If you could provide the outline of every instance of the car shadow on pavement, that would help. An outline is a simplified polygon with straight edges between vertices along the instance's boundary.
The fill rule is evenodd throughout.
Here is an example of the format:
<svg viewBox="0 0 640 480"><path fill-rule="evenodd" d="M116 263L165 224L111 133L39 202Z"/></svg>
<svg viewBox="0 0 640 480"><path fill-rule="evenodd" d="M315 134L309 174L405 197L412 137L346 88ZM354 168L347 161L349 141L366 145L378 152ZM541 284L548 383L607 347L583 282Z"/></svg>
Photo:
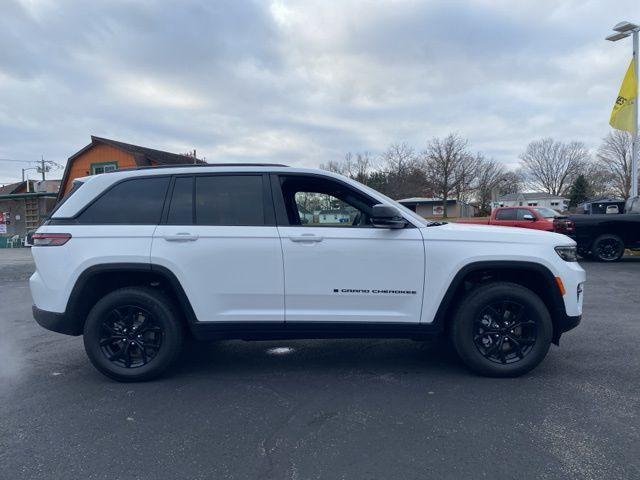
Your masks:
<svg viewBox="0 0 640 480"><path fill-rule="evenodd" d="M607 264L612 265L621 264L632 264L636 263L640 264L640 254L638 255L625 255L623 258L616 262L601 262L590 258L586 258L580 257L579 259L579 263L600 264Z"/></svg>
<svg viewBox="0 0 640 480"><path fill-rule="evenodd" d="M442 375L453 374L468 374L448 342L436 339L423 341L388 339L341 339L332 340L232 341L202 342L188 342L181 359L173 370L173 375L194 374L234 374L295 373L304 372L304 375L361 371L367 374L382 374L416 372L422 373L437 372Z"/></svg>

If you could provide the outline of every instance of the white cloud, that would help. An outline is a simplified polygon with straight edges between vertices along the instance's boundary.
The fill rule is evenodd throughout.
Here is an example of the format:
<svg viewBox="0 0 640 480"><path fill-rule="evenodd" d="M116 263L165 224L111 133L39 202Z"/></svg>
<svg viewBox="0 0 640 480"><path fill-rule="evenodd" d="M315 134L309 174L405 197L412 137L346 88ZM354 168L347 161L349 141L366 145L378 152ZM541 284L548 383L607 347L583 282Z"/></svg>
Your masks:
<svg viewBox="0 0 640 480"><path fill-rule="evenodd" d="M578 139L593 149L608 130L608 114L630 56L629 42L610 43L602 40L612 26L632 11L636 0L606 1L555 0L406 1L251 1L68 1L24 0L5 3L0 27L0 158L47 158L63 162L95 134L172 151L196 149L209 160L273 161L312 166L357 150L382 151L390 142L407 141L421 149L428 138L454 131L469 137L472 147L513 166L530 140L550 135L563 140ZM20 177L17 164L0 163L0 182Z"/></svg>

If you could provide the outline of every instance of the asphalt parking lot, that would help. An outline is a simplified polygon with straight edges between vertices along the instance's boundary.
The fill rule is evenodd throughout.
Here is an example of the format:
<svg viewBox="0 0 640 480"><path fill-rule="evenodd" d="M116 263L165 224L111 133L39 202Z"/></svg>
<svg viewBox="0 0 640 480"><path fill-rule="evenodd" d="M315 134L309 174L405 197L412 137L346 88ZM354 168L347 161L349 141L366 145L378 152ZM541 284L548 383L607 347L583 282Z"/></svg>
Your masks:
<svg viewBox="0 0 640 480"><path fill-rule="evenodd" d="M26 250L0 250L0 479L221 479L225 478L286 479L468 479L488 478L511 479L640 479L640 256L615 264L583 263L588 275L583 324L563 337L560 348L553 347L543 364L527 376L516 379L490 379L477 377L465 370L445 345L399 340L370 340L247 342L233 341L192 345L169 377L149 383L120 385L97 373L85 357L81 338L63 336L42 329L32 320L28 278L34 267Z"/></svg>

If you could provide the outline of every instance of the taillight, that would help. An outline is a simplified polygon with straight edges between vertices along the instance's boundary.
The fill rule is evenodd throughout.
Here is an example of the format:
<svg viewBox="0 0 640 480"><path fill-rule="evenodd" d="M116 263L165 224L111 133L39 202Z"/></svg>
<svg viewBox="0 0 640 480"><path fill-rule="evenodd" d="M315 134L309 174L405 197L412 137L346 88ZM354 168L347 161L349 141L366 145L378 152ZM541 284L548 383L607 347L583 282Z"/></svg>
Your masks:
<svg viewBox="0 0 640 480"><path fill-rule="evenodd" d="M572 233L575 228L574 222L570 220L566 219L555 219L553 223L554 225L554 231L558 233Z"/></svg>
<svg viewBox="0 0 640 480"><path fill-rule="evenodd" d="M72 236L68 233L34 233L32 239L33 237L33 246L59 246L63 245L69 241Z"/></svg>

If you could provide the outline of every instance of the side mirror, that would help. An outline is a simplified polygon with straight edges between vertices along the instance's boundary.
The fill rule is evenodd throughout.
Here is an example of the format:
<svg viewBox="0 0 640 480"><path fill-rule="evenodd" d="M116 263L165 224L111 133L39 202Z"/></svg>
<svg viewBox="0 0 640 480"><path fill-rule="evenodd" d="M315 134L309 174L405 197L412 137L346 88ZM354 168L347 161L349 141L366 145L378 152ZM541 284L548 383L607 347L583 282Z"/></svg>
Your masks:
<svg viewBox="0 0 640 480"><path fill-rule="evenodd" d="M533 215L529 214L524 214L523 217L524 220L535 221L535 217Z"/></svg>
<svg viewBox="0 0 640 480"><path fill-rule="evenodd" d="M380 204L376 204L372 208L371 222L374 227L379 228L400 229L405 227L407 223L398 210L398 209L392 206Z"/></svg>

